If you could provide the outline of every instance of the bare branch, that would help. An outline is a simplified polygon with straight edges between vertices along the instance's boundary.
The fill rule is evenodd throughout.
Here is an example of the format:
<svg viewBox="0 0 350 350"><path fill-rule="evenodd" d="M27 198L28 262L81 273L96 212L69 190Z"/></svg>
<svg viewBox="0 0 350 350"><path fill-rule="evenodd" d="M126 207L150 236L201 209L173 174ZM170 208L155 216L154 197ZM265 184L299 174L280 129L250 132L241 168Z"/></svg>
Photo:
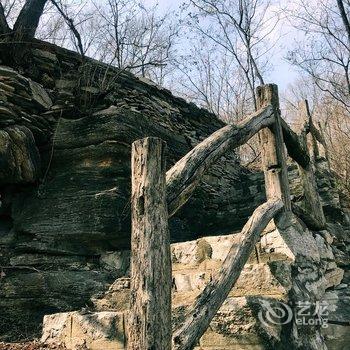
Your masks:
<svg viewBox="0 0 350 350"><path fill-rule="evenodd" d="M76 39L78 48L80 54L84 57L85 53L82 42L81 36L74 23L73 19L68 16L63 9L62 6L59 5L57 1L53 0L50 0L51 2L56 8L64 19L66 23Z"/></svg>

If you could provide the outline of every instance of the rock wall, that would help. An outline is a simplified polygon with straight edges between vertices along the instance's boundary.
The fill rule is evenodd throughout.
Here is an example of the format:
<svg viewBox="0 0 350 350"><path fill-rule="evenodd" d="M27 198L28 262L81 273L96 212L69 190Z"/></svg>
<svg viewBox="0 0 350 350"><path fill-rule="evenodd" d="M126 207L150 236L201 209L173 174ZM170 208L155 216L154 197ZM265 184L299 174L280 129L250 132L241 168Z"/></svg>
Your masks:
<svg viewBox="0 0 350 350"><path fill-rule="evenodd" d="M42 317L47 314L89 307L102 310L97 306L106 302L105 294L117 278L127 276L130 233L129 199L130 195L130 146L133 141L144 136L159 136L168 143L168 168L202 140L223 125L214 115L172 95L169 91L157 87L153 84L92 60L83 60L76 54L41 41L23 46L23 61L16 63L10 60L3 45L0 49L0 182L1 199L0 216L0 339L20 339L39 334ZM263 174L242 168L233 152L220 160L207 175L191 199L170 222L172 242L183 242L206 236L229 234L240 229L254 209L265 200ZM311 233L310 249L318 250L314 242L318 236L331 237L334 258L329 258L329 265L320 267L320 257L311 263L313 269L304 271L316 273L318 282L326 272L335 278L333 284L326 284L321 290L332 288L339 282L340 274L337 264L347 271L349 265L348 218L325 159L317 159L317 180L328 222L327 233ZM266 295L269 283L264 290L264 279L269 280L270 275L266 265L251 266L251 272L260 276L253 284L251 295ZM291 165L289 170L290 180L295 200L303 200L303 194L296 165ZM174 277L176 284L192 288L192 274L186 272ZM121 297L108 306L125 305L125 300ZM243 289L240 298L244 298L249 289ZM245 283L253 276L247 271ZM264 249L279 250L274 246ZM305 265L306 257L298 266ZM337 292L341 301L343 292ZM246 327L243 321L238 327Z"/></svg>
<svg viewBox="0 0 350 350"><path fill-rule="evenodd" d="M280 302L289 303L293 307L291 300L306 303L320 301L326 289L339 287L343 276L343 270L337 267L330 245L326 240L330 238L323 232L312 233L300 226L299 221L293 221L291 225L284 225L282 219L278 227L272 222L263 233L261 241L249 258L235 286L232 290L195 349L207 350L284 349L288 348L315 349L326 349L319 331L315 326L299 327L293 323L291 328L286 328L281 319L272 324L265 315L267 305L274 307L281 306ZM92 299L94 307L87 310L45 316L42 339L44 343L64 346L70 349L77 349L85 344L88 349L125 349L127 313L130 294L130 282L128 276L115 280L106 293ZM173 280L173 322L175 326L183 320L186 312L207 283L215 276L232 245L237 247L240 243L240 232L231 235L207 237L194 241L172 244ZM129 252L122 254L110 254L104 258L111 268L120 269L123 265L124 275L128 275ZM332 341L327 339L326 343L331 345Z"/></svg>
<svg viewBox="0 0 350 350"><path fill-rule="evenodd" d="M1 45L0 88L0 145L0 185L2 204L0 210L0 264L2 273L0 293L0 327L2 336L7 337L32 334L41 322L43 315L51 312L77 309L88 303L91 296L106 289L120 272L106 268L103 260L106 252L127 249L130 243L130 218L129 209L130 187L130 146L133 141L144 136L159 136L168 144L168 168L195 145L224 124L213 115L179 98L147 81L143 81L129 74L91 60L82 61L78 55L46 43L36 42L23 48L24 59L17 64L8 57ZM208 174L190 201L171 221L171 236L174 243L210 234L228 233L240 228L250 214L264 199L264 189L261 174L255 174L241 168L234 153L223 158Z"/></svg>

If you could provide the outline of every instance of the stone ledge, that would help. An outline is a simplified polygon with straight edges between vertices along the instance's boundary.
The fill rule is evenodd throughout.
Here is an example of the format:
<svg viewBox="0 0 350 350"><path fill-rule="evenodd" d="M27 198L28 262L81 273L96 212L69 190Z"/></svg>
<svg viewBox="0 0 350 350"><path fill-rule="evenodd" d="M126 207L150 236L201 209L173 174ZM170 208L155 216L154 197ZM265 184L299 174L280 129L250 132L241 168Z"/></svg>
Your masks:
<svg viewBox="0 0 350 350"><path fill-rule="evenodd" d="M68 350L78 350L82 348L92 350L120 350L125 349L127 312L69 312L44 316L42 342L47 345L55 345L64 347ZM270 339L279 340L280 328L279 324L268 328L261 325L257 317L257 310L261 309L263 300L274 303L276 299L264 298L235 298L229 297L222 306L214 318L206 332L200 340L198 350L217 350L221 349L230 350L249 350L254 349L258 350L266 348L266 336ZM174 324L180 323L188 307L173 308Z"/></svg>

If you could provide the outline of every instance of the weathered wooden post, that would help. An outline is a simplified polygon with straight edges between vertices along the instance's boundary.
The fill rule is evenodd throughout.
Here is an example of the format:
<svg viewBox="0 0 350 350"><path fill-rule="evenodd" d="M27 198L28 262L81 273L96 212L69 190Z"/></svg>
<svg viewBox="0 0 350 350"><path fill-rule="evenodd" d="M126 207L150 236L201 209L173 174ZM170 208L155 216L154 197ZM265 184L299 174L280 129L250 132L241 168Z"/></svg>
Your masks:
<svg viewBox="0 0 350 350"><path fill-rule="evenodd" d="M262 156L262 162L265 178L265 184L267 200L279 198L283 200L285 211L291 211L290 189L289 187L288 174L286 162L286 156L281 125L279 104L278 89L277 85L273 84L267 84L257 88L257 100L259 109L260 108L270 104L274 108L275 114L275 122L272 128L273 132L269 128L264 129L259 132Z"/></svg>
<svg viewBox="0 0 350 350"><path fill-rule="evenodd" d="M298 119L302 126L302 131L300 135L300 140L304 143L307 150L311 155L309 164L305 167L298 165L299 173L302 180L304 192L304 205L312 220L311 225L318 229L322 229L326 225L326 221L323 210L320 198L317 190L317 186L314 171L314 162L318 154L318 149L317 140L313 133L314 126L312 120L307 100L303 100L298 104L299 112Z"/></svg>
<svg viewBox="0 0 350 350"><path fill-rule="evenodd" d="M131 201L132 223L131 250L131 290L130 313L128 325L128 331L127 350L170 350L172 334L171 323L171 263L170 242L168 226L168 213L166 201L165 162L165 143L161 139L149 137L141 140L135 141L132 146L132 197Z"/></svg>
<svg viewBox="0 0 350 350"><path fill-rule="evenodd" d="M300 136L302 141L305 145L308 152L312 159L314 159L318 156L319 152L316 138L312 135L311 131L312 119L311 114L309 109L309 105L307 100L303 100L298 103L297 118L297 122L298 128L297 132Z"/></svg>

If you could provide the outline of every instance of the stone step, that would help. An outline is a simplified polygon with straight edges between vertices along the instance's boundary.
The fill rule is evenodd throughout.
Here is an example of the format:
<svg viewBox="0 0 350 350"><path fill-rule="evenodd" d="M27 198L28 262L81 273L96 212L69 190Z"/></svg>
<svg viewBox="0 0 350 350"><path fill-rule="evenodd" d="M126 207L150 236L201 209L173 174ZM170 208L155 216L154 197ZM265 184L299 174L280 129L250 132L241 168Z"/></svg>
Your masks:
<svg viewBox="0 0 350 350"><path fill-rule="evenodd" d="M44 316L42 342L48 345L62 346L69 350L87 349L92 350L120 350L125 349L127 316L126 312L119 312L108 311L104 312L69 312ZM195 349L200 350L218 350L222 349L229 350L258 350L266 348L265 338L277 340L280 326L276 325L264 327L256 316L257 310L261 309L262 299L256 298L241 298L228 298L223 305L211 323L208 329ZM174 319L178 324L181 320L186 310L182 307L173 309ZM275 303L270 298L268 302Z"/></svg>
<svg viewBox="0 0 350 350"><path fill-rule="evenodd" d="M295 262L295 257L272 222L264 232L259 243L245 265L237 282L200 341L197 350L233 350L264 349L278 342L281 335L281 324L265 324L259 316L266 308L267 303L273 305L288 301L288 293L293 288L292 273L292 266ZM130 293L130 278L126 276L116 280L105 293L92 299L95 308L91 311L62 313L45 316L44 320L42 342L63 345L69 350L78 350L83 346L90 350L125 349L125 331ZM218 272L231 247L238 247L241 239L239 232L231 235L210 237L171 245L173 268L173 318L174 326L181 324L190 306L205 286ZM306 250L305 254L313 254L317 262L322 265L325 273L323 277L308 270L307 277L312 281L309 288L315 295L325 288L339 285L344 271L334 266L334 257L326 238L319 234L309 236L311 250ZM129 252L107 254L100 258L112 269L129 271ZM305 249L298 239L297 252Z"/></svg>
<svg viewBox="0 0 350 350"><path fill-rule="evenodd" d="M191 241L173 244L171 245L173 282L173 301L174 305L190 304L206 285L218 272L231 247L238 247L241 239L240 232L228 235L207 237ZM233 297L256 296L267 296L277 298L285 298L291 286L291 265L295 258L272 221L263 233L260 242L250 256L229 296ZM97 311L124 311L129 299L129 281L127 277L116 280L105 294L91 298ZM322 235L316 235L315 241L321 258L324 262L326 272L327 288L340 284L344 272L336 266L331 248ZM130 254L129 252L106 254L101 259L112 268L128 274Z"/></svg>
<svg viewBox="0 0 350 350"><path fill-rule="evenodd" d="M190 304L206 285L219 271L231 247L239 247L241 238L239 233L229 235L208 237L186 242L171 244L172 259L173 289L173 305ZM259 295L282 298L287 294L291 284L290 275L291 277L290 266L294 258L292 253L278 232L273 225L269 225L262 236L261 241L251 255L230 295L237 297L242 296ZM112 284L108 291L102 295L92 298L96 311L124 311L129 299L129 279L124 277ZM118 253L105 254L101 259L113 269L123 272L128 276L130 253L126 252Z"/></svg>

